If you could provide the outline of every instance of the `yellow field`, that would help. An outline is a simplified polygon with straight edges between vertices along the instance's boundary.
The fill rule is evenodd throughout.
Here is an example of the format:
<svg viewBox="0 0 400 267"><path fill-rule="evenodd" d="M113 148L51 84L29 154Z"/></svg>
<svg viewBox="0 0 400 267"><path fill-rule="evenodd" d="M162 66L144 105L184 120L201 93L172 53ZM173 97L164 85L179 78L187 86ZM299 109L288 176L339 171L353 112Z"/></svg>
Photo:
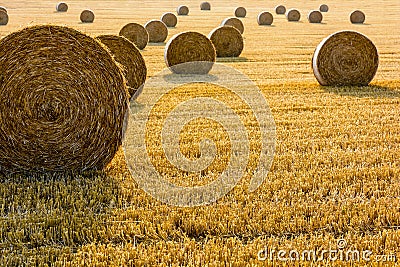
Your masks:
<svg viewBox="0 0 400 267"><path fill-rule="evenodd" d="M144 23L176 8L181 3L190 7L189 16L179 17L177 27L170 30L169 37L186 30L198 31L206 35L226 17L232 16L235 6L244 5L249 13L243 20L245 47L240 58L218 60L248 75L259 87L266 98L275 120L277 137L274 161L266 180L258 190L249 194L246 187L248 181L241 182L234 190L214 204L192 208L177 208L159 202L140 189L128 169L121 149L104 173L89 174L72 177L0 177L0 266L32 265L37 266L180 266L337 265L379 265L380 255L388 255L385 265L394 266L392 254L400 258L400 19L400 3L396 0L362 1L347 0L325 1L330 7L321 24L309 24L306 18L308 11L317 8L323 2L286 0L282 4L300 9L302 17L299 23L290 23L282 16L274 15L273 27L262 27L257 25L256 17L261 10L272 11L279 1L237 1L219 0L211 1L212 11L199 11L200 1L129 1L68 1L69 11L63 14L55 12L56 1L35 1L5 0L0 5L7 7L11 22L6 26L0 26L0 37L27 26L46 23L71 26L92 36L103 34L117 34L122 26L130 22ZM314 78L311 67L312 52L322 39L333 32L346 29L358 31L368 36L376 45L380 55L379 69L371 85L366 87L321 87ZM346 250L372 250L371 262L329 261L312 263L307 261L259 261L258 252L265 248L290 251L314 250L318 251L336 249L340 238L347 242ZM142 53L147 65L149 78L165 68L163 45L148 45ZM215 145L224 153L210 171L220 172L221 165L226 164L225 138L221 138L214 132ZM347 17L353 9L362 9L366 15L366 25L352 25ZM84 7L95 11L96 17L94 24L79 24L79 14ZM179 176L172 175L173 181L180 184L200 185L205 181ZM182 150L190 157L196 157L197 143L182 144ZM161 160L158 170L167 174L172 170ZM209 84L198 90L215 90ZM188 94L196 94L195 90L188 85ZM187 138L187 142L197 142L196 138ZM250 118L245 126L253 127Z"/></svg>

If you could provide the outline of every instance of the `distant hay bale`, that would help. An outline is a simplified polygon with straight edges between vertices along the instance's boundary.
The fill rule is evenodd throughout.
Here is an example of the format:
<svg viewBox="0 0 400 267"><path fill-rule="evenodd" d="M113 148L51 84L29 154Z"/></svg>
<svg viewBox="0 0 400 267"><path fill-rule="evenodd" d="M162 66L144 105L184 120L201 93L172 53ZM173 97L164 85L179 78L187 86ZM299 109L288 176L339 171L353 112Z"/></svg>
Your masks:
<svg viewBox="0 0 400 267"><path fill-rule="evenodd" d="M257 18L257 21L259 25L271 25L273 22L273 16L270 12L264 11L259 14Z"/></svg>
<svg viewBox="0 0 400 267"><path fill-rule="evenodd" d="M351 23L356 24L360 24L364 23L365 19L365 15L362 11L358 10L353 11L350 15L350 19Z"/></svg>
<svg viewBox="0 0 400 267"><path fill-rule="evenodd" d="M57 4L56 7L56 11L61 12L67 12L68 10L68 6L65 2L61 2Z"/></svg>
<svg viewBox="0 0 400 267"><path fill-rule="evenodd" d="M166 39L168 35L168 31L167 27L164 22L163 22L159 20L150 20L150 21L146 23L144 27L147 31L149 36L149 42L151 43L155 43L164 42Z"/></svg>
<svg viewBox="0 0 400 267"><path fill-rule="evenodd" d="M1 6L0 7L0 11L5 11L3 12L8 13L7 9L5 7Z"/></svg>
<svg viewBox="0 0 400 267"><path fill-rule="evenodd" d="M180 74L206 74L211 70L216 58L216 51L210 39L199 33L190 31L177 34L170 39L165 48L164 56L166 64L172 72Z"/></svg>
<svg viewBox="0 0 400 267"><path fill-rule="evenodd" d="M233 17L229 17L231 18L227 18L222 21L221 26L232 26L239 30L239 31L242 35L244 31L244 26L241 20L237 18Z"/></svg>
<svg viewBox="0 0 400 267"><path fill-rule="evenodd" d="M127 90L122 72L108 51L98 42L92 38L71 28L47 25L29 27L9 35L0 40L0 66L1 80L0 87L2 92L0 99L0 173L11 174L11 173L78 172L103 169L113 158L122 143L124 123L128 108Z"/></svg>
<svg viewBox="0 0 400 267"><path fill-rule="evenodd" d="M203 10L211 10L211 6L209 2L202 2L200 6L200 9Z"/></svg>
<svg viewBox="0 0 400 267"><path fill-rule="evenodd" d="M317 47L314 53L312 63L314 74L320 84L333 86L342 85L355 85L359 86L368 85L375 75L379 62L379 58L377 50L374 44L365 36L357 32L351 31L342 31L333 34L324 39Z"/></svg>
<svg viewBox="0 0 400 267"><path fill-rule="evenodd" d="M296 21L296 22L300 20L301 15L299 11L295 9L291 9L287 11L286 16L288 21Z"/></svg>
<svg viewBox="0 0 400 267"><path fill-rule="evenodd" d="M282 15L286 13L286 7L282 5L279 5L275 7L275 11L277 15L278 14Z"/></svg>
<svg viewBox="0 0 400 267"><path fill-rule="evenodd" d="M130 95L130 100L133 96L135 98L139 95L135 94L140 92L144 84L146 79L147 69L143 57L136 46L130 41L124 37L120 36L108 35L101 35L95 38L105 45L110 51L114 57L115 60L123 66L123 72L125 77L127 81L128 90Z"/></svg>
<svg viewBox="0 0 400 267"><path fill-rule="evenodd" d="M243 50L244 46L243 38L240 32L235 28L231 26L221 26L211 31L208 37L212 42L215 48L217 57L238 57Z"/></svg>
<svg viewBox="0 0 400 267"><path fill-rule="evenodd" d="M321 4L319 8L320 12L328 12L329 8L328 5L324 4Z"/></svg>
<svg viewBox="0 0 400 267"><path fill-rule="evenodd" d="M0 25L7 25L9 21L9 17L7 13L1 10L0 11Z"/></svg>
<svg viewBox="0 0 400 267"><path fill-rule="evenodd" d="M188 7L184 5L181 5L177 7L177 14L180 15L188 15L189 11L189 8Z"/></svg>
<svg viewBox="0 0 400 267"><path fill-rule="evenodd" d="M83 10L81 13L80 18L81 22L86 23L92 23L94 21L95 17L94 13L90 10Z"/></svg>
<svg viewBox="0 0 400 267"><path fill-rule="evenodd" d="M317 10L313 10L309 12L308 17L307 17L309 22L312 23L321 23L323 18L323 16L321 12Z"/></svg>
<svg viewBox="0 0 400 267"><path fill-rule="evenodd" d="M122 28L119 33L120 36L123 36L133 43L139 48L137 49L143 50L147 45L149 41L149 35L147 31L142 25L135 23L129 23Z"/></svg>
<svg viewBox="0 0 400 267"><path fill-rule="evenodd" d="M177 18L175 14L168 12L166 13L164 13L161 18L161 21L164 22L167 27L175 27L177 23Z"/></svg>
<svg viewBox="0 0 400 267"><path fill-rule="evenodd" d="M238 7L236 8L234 13L236 17L245 17L247 13L246 9L243 7Z"/></svg>

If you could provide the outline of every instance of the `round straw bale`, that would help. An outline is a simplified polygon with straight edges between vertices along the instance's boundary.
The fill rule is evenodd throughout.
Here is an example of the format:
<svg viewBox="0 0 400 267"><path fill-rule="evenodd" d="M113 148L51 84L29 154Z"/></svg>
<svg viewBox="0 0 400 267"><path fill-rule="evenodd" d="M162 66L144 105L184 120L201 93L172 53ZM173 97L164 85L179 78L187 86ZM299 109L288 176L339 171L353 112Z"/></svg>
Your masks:
<svg viewBox="0 0 400 267"><path fill-rule="evenodd" d="M312 64L314 74L318 81L322 85L368 85L375 75L379 62L379 58L377 50L374 44L365 36L357 32L351 31L342 31L333 34L324 39L317 47L314 53Z"/></svg>
<svg viewBox="0 0 400 267"><path fill-rule="evenodd" d="M7 25L9 20L9 17L7 13L1 10L0 11L0 25Z"/></svg>
<svg viewBox="0 0 400 267"><path fill-rule="evenodd" d="M365 15L362 11L358 10L353 11L350 15L350 19L351 23L356 24L360 24L364 23L365 19Z"/></svg>
<svg viewBox="0 0 400 267"><path fill-rule="evenodd" d="M279 5L275 7L275 10L276 14L281 14L281 15L286 13L286 7L282 5Z"/></svg>
<svg viewBox="0 0 400 267"><path fill-rule="evenodd" d="M164 22L163 22L159 20L150 20L150 21L146 23L144 27L147 31L149 36L149 42L153 43L164 42L166 39L168 35L168 31L167 27Z"/></svg>
<svg viewBox="0 0 400 267"><path fill-rule="evenodd" d="M236 8L234 13L236 17L245 17L247 13L246 9L243 7L238 7Z"/></svg>
<svg viewBox="0 0 400 267"><path fill-rule="evenodd" d="M161 18L161 21L164 22L167 27L175 27L177 23L177 18L175 14L168 12L166 13L164 13Z"/></svg>
<svg viewBox="0 0 400 267"><path fill-rule="evenodd" d="M287 11L286 16L288 21L299 21L301 16L300 12L298 10L294 9L291 9Z"/></svg>
<svg viewBox="0 0 400 267"><path fill-rule="evenodd" d="M123 66L123 72L127 82L128 89L131 99L136 93L141 91L141 87L144 85L146 78L147 70L144 59L138 49L134 44L124 37L120 36L108 35L101 35L96 38L108 48L114 57L115 60Z"/></svg>
<svg viewBox="0 0 400 267"><path fill-rule="evenodd" d="M239 30L239 31L242 35L244 31L244 26L241 20L237 18L233 17L229 17L231 18L227 18L222 21L221 26L232 26Z"/></svg>
<svg viewBox="0 0 400 267"><path fill-rule="evenodd" d="M211 6L209 2L202 2L200 6L200 9L203 10L210 10L211 8Z"/></svg>
<svg viewBox="0 0 400 267"><path fill-rule="evenodd" d="M86 23L92 23L94 21L95 17L94 13L90 10L83 10L81 13L80 18L81 22Z"/></svg>
<svg viewBox="0 0 400 267"><path fill-rule="evenodd" d="M308 17L308 21L311 23L321 23L323 18L323 16L321 12L317 10L313 10L309 12Z"/></svg>
<svg viewBox="0 0 400 267"><path fill-rule="evenodd" d="M5 11L3 12L8 13L6 8L2 6L0 6L0 11Z"/></svg>
<svg viewBox="0 0 400 267"><path fill-rule="evenodd" d="M319 8L319 11L322 12L328 12L329 8L328 5L324 4L321 4Z"/></svg>
<svg viewBox="0 0 400 267"><path fill-rule="evenodd" d="M216 58L216 52L211 40L202 34L195 32L189 32L191 31L177 34L170 39L165 48L164 56L166 64L172 72L180 74L206 74L211 70Z"/></svg>
<svg viewBox="0 0 400 267"><path fill-rule="evenodd" d="M98 42L92 38L71 28L47 25L29 27L9 35L0 40L0 115L0 172L8 174L12 173L77 172L102 169L111 161L122 142L124 123L128 109L128 94L123 75L110 53Z"/></svg>
<svg viewBox="0 0 400 267"><path fill-rule="evenodd" d="M210 32L209 37L213 44L215 48L217 57L238 57L241 53L244 47L243 38L239 31L235 28L231 26L221 26Z"/></svg>
<svg viewBox="0 0 400 267"><path fill-rule="evenodd" d="M177 14L180 15L188 15L189 11L189 8L188 7L184 5L181 5L177 7Z"/></svg>
<svg viewBox="0 0 400 267"><path fill-rule="evenodd" d="M61 12L67 12L68 8L68 6L65 2L61 2L57 4L56 7L56 11Z"/></svg>
<svg viewBox="0 0 400 267"><path fill-rule="evenodd" d="M271 25L273 21L273 16L270 12L264 11L259 14L257 18L257 21L259 25Z"/></svg>
<svg viewBox="0 0 400 267"><path fill-rule="evenodd" d="M139 48L137 49L143 50L147 45L149 41L149 35L147 31L142 25L135 23L129 23L122 28L119 33L120 36L123 36L133 43Z"/></svg>

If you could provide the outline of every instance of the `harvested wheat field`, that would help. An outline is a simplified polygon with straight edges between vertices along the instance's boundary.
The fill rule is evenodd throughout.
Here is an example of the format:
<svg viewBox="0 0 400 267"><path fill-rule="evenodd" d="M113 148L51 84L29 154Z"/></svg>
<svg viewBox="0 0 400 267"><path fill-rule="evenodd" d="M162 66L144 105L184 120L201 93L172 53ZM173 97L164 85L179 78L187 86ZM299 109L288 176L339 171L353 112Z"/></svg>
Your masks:
<svg viewBox="0 0 400 267"><path fill-rule="evenodd" d="M145 24L167 12L175 13L178 5L186 5L191 10L187 16L179 16L176 27L168 29L168 36L164 43L149 43L141 52L146 64L148 82L164 69L164 83L159 86L160 91L143 91L131 105L131 113L148 108L147 100L163 89L165 82L176 87L157 99L148 117L150 122L141 127L128 126L127 142L137 143L136 137L144 136L144 147L155 172L161 174L166 181L182 187L201 187L212 183L230 167L230 159L240 162L243 175L221 196L205 205L198 205L204 198L190 199L190 208L168 204L162 187L155 189L156 198L149 194L154 176L150 175L134 176L129 168L141 168L142 154L129 153L133 148L120 147L116 155L103 171L91 171L78 173L0 174L0 266L396 266L400 258L400 19L399 0L358 1L352 0L305 1L238 1L218 0L210 1L212 9L206 12L200 9L201 1L69 0L67 12L56 12L57 1L5 0L0 2L7 10L8 24L0 26L0 38L29 26L48 24L71 27L92 37L103 35L117 35L122 27L129 23ZM165 72L164 48L171 37L184 31L198 32L206 36L226 18L232 17L236 6L246 7L246 17L240 19L244 25L244 49L238 58L218 58L205 82L184 84ZM329 35L342 30L357 31L368 37L376 47L379 54L379 66L373 81L367 86L321 86L313 74L312 59L316 47ZM260 90L266 102L245 102L242 97L257 95L236 71L227 78L238 86L237 93L218 83L218 64L234 69L249 77ZM272 153L260 186L253 187L251 180L264 149L261 136L267 137ZM300 22L288 22L285 15L277 15L273 9L280 4L299 10L301 14ZM219 121L196 117L190 120L192 113L179 105L183 101L194 104L206 114L216 113ZM198 163L205 168L194 171L176 167L171 161L178 152L184 155L188 164ZM323 13L322 23L308 23L307 14L312 10L317 10L321 4L329 5L329 11ZM168 114L189 119L186 124L163 129ZM202 162L204 138L212 140L215 155ZM258 25L257 16L262 10L273 14L273 25ZM353 10L361 10L365 15L364 24L351 24L349 16ZM80 23L80 13L88 8L97 16L93 23ZM7 104L4 77L0 72L1 108ZM233 153L234 147L249 142L249 153L245 155ZM218 100L216 105L191 101L197 96ZM271 115L274 119L260 125L257 114ZM163 134L178 137L163 146ZM247 135L236 135L237 123ZM133 115L129 120L137 119L140 126L143 118ZM240 121L231 121L232 114L237 115ZM231 136L239 138L231 145ZM19 153L9 152L8 159ZM230 108L222 111L222 103ZM177 197L176 203L187 199ZM168 123L181 122L172 118ZM270 129L265 136L262 129Z"/></svg>

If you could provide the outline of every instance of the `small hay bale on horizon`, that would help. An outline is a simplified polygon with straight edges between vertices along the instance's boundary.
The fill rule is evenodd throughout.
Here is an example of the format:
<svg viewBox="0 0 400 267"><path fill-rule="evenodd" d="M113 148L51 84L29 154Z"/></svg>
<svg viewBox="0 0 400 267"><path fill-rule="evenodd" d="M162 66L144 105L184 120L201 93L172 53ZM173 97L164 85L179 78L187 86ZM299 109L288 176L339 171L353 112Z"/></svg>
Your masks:
<svg viewBox="0 0 400 267"><path fill-rule="evenodd" d="M230 17L225 19L221 22L221 26L226 26L224 25L231 26L232 26L239 30L239 31L242 35L244 31L244 26L241 20L235 17Z"/></svg>
<svg viewBox="0 0 400 267"><path fill-rule="evenodd" d="M313 55L312 64L314 74L316 78L321 85L334 86L366 86L371 82L375 75L378 68L379 60L378 52L374 44L367 37L360 33L352 31L341 31L333 34L324 39L317 47Z"/></svg>
<svg viewBox="0 0 400 267"><path fill-rule="evenodd" d="M180 15L188 15L189 13L189 9L188 7L184 5L181 5L177 7L177 14Z"/></svg>
<svg viewBox="0 0 400 267"><path fill-rule="evenodd" d="M270 12L264 11L260 13L259 14L257 18L257 23L260 25L271 25L273 22L273 16Z"/></svg>
<svg viewBox="0 0 400 267"><path fill-rule="evenodd" d="M9 21L9 17L7 13L8 12L6 12L2 10L0 10L0 25L7 25Z"/></svg>
<svg viewBox="0 0 400 267"><path fill-rule="evenodd" d="M350 18L351 23L356 24L361 24L365 22L365 15L362 11L358 10L356 10L352 12L351 11Z"/></svg>
<svg viewBox="0 0 400 267"><path fill-rule="evenodd" d="M246 17L247 12L245 8L243 7L237 7L235 10L234 15L237 17L243 18Z"/></svg>
<svg viewBox="0 0 400 267"><path fill-rule="evenodd" d="M23 173L78 173L86 171L102 170L114 157L122 143L124 123L128 109L128 94L123 75L112 56L99 42L88 36L71 28L48 25L40 25L26 28L8 35L0 40L0 72L2 77L0 101L0 156L0 173L6 174Z"/></svg>
<svg viewBox="0 0 400 267"><path fill-rule="evenodd" d="M147 45L149 41L149 36L147 30L141 25L137 23L128 23L122 28L121 29L119 33L120 36L123 36L136 45L138 49L143 50Z"/></svg>
<svg viewBox="0 0 400 267"><path fill-rule="evenodd" d="M296 9L291 9L287 11L286 16L287 20L291 22L295 22L299 21L301 16L300 12Z"/></svg>
<svg viewBox="0 0 400 267"><path fill-rule="evenodd" d="M101 35L95 38L98 40L108 48L116 61L123 66L123 72L127 82L128 90L130 99L135 99L140 93L142 89L146 79L147 71L146 65L144 59L139 50L134 44L123 36L107 35Z"/></svg>
<svg viewBox="0 0 400 267"><path fill-rule="evenodd" d="M313 10L309 12L307 17L309 22L312 23L321 23L323 19L323 16L321 12L317 10Z"/></svg>
<svg viewBox="0 0 400 267"><path fill-rule="evenodd" d="M80 19L82 23L93 23L95 18L95 16L93 12L93 11L86 9L88 10L83 10L80 15Z"/></svg>
<svg viewBox="0 0 400 267"><path fill-rule="evenodd" d="M243 50L244 46L243 38L241 34L237 29L232 26L221 26L211 31L208 37L212 42L215 48L217 57L238 57Z"/></svg>
<svg viewBox="0 0 400 267"><path fill-rule="evenodd" d="M56 11L59 12L67 12L68 10L68 5L64 2L60 2L58 3L57 3L56 7Z"/></svg>
<svg viewBox="0 0 400 267"><path fill-rule="evenodd" d="M208 2L202 2L200 5L200 9L203 10L211 10L211 4Z"/></svg>
<svg viewBox="0 0 400 267"><path fill-rule="evenodd" d="M319 11L322 12L328 12L329 10L329 9L328 5L324 4L321 4L319 7Z"/></svg>
<svg viewBox="0 0 400 267"><path fill-rule="evenodd" d="M276 14L283 15L286 13L286 7L282 5L279 5L275 7L275 10Z"/></svg>
<svg viewBox="0 0 400 267"><path fill-rule="evenodd" d="M178 19L177 19L176 15L170 12L167 12L163 14L161 18L161 21L165 23L167 27L175 27L177 24Z"/></svg>
<svg viewBox="0 0 400 267"><path fill-rule="evenodd" d="M160 20L149 20L144 26L148 33L149 37L149 42L152 43L157 43L164 42L166 39L168 35L168 29L164 22Z"/></svg>
<svg viewBox="0 0 400 267"><path fill-rule="evenodd" d="M173 72L179 74L207 74L211 69L216 59L216 52L211 40L202 34L201 33L188 31L174 35L168 42L165 48L164 55L165 62L168 68Z"/></svg>
<svg viewBox="0 0 400 267"><path fill-rule="evenodd" d="M8 14L8 11L7 10L4 6L0 6L0 11L3 11Z"/></svg>

